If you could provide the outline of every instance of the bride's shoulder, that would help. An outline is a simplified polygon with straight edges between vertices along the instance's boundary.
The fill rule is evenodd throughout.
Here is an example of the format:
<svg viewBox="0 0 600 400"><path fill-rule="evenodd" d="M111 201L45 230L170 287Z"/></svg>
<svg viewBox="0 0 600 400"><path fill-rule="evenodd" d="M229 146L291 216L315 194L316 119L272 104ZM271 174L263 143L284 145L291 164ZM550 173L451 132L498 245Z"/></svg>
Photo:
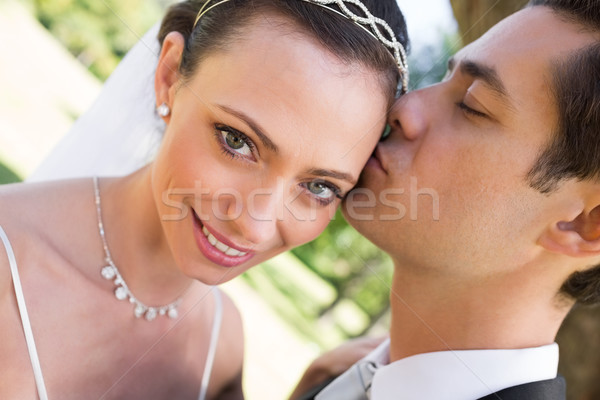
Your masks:
<svg viewBox="0 0 600 400"><path fill-rule="evenodd" d="M57 213L66 208L71 208L77 204L81 204L82 197L92 198L92 179L72 179L68 180L29 183L17 183L0 186L0 224L10 224L12 220L23 226L39 221L39 215L45 215L48 219L48 215Z"/></svg>
<svg viewBox="0 0 600 400"><path fill-rule="evenodd" d="M0 283L1 281L0 292L3 296L9 290L11 290L11 273L9 259L9 248L18 263L21 250L27 241L35 242L35 231L28 222L30 213L26 210L32 205L27 200L32 197L30 185L20 183L16 183L0 186L0 228L2 228L3 237L0 243Z"/></svg>
<svg viewBox="0 0 600 400"><path fill-rule="evenodd" d="M77 218L71 218L69 213L77 214L81 204L93 201L91 186L91 181L75 180L38 183L19 183L0 186L0 224L17 258L19 270L27 267L37 257L47 258L50 252L61 247L56 245L61 239L59 232L68 231L64 228L70 224L77 223ZM7 252L4 245L0 245L0 279L1 283L0 292L10 287L11 279Z"/></svg>
<svg viewBox="0 0 600 400"><path fill-rule="evenodd" d="M28 241L33 242L37 234L36 225L31 221L35 221L35 217L42 207L38 205L45 203L38 186L22 183L16 183L0 186L0 225L5 233L4 246L0 246L3 251L0 255L0 266L7 265L7 260L5 246L9 244L15 253L22 243ZM2 268L3 273L7 268Z"/></svg>

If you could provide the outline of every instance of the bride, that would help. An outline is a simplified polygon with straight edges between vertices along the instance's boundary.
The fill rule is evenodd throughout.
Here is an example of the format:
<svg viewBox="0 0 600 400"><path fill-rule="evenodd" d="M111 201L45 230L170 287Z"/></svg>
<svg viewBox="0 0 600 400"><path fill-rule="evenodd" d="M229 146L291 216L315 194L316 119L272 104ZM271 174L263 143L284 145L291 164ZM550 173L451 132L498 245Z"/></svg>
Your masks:
<svg viewBox="0 0 600 400"><path fill-rule="evenodd" d="M242 398L241 383L243 340L239 314L229 299L214 288L264 260L316 237L327 225L341 199L350 191L384 128L386 111L394 98L399 80L406 89L405 51L388 25L406 42L404 22L394 0L299 0L282 2L277 0L182 2L169 9L158 34L162 46L154 79L156 110L166 127L155 161L122 178L82 178L51 182L10 185L0 188L0 272L0 310L3 318L0 357L4 362L0 376L0 399L21 399L38 397L128 399ZM104 115L107 120L129 111L125 107ZM125 133L120 140L111 141L116 153L127 140Z"/></svg>

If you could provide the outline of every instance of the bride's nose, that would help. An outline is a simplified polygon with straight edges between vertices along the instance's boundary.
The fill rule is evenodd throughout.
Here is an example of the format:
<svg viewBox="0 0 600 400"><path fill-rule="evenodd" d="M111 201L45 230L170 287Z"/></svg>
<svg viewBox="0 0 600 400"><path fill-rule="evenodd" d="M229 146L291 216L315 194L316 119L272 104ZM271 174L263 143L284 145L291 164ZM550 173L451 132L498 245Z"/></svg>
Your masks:
<svg viewBox="0 0 600 400"><path fill-rule="evenodd" d="M235 200L228 203L226 209L226 213L229 218L236 228L235 229L240 237L241 245L255 248L265 243L272 243L273 239L277 237L278 224L277 213L277 203L279 196L274 188L260 188L252 191Z"/></svg>

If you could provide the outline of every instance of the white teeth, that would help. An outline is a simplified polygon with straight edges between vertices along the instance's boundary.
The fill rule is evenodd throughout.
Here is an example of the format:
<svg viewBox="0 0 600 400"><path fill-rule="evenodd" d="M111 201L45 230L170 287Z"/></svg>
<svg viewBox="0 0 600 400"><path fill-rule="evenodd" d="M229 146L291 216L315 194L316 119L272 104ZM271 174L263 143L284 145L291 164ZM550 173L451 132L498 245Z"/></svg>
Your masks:
<svg viewBox="0 0 600 400"><path fill-rule="evenodd" d="M237 249L232 249L230 246L225 253L229 256L239 256L241 252L236 250Z"/></svg>
<svg viewBox="0 0 600 400"><path fill-rule="evenodd" d="M219 242L217 241L216 245L214 245L216 248L225 253L229 248L230 247L226 245L221 242Z"/></svg>
<svg viewBox="0 0 600 400"><path fill-rule="evenodd" d="M240 257L246 255L248 252L242 252L232 248L228 246L221 242L204 227L202 227L202 231L207 238L210 244L215 247L219 250L227 255L232 256Z"/></svg>
<svg viewBox="0 0 600 400"><path fill-rule="evenodd" d="M209 234L207 237L209 241L211 244L211 245L215 246L218 241L217 240L212 234Z"/></svg>

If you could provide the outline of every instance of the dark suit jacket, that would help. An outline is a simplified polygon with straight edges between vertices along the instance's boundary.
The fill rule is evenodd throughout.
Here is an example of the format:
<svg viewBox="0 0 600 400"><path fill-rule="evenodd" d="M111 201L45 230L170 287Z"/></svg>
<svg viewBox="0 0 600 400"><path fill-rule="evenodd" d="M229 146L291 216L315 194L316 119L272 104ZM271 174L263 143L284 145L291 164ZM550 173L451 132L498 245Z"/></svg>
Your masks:
<svg viewBox="0 0 600 400"><path fill-rule="evenodd" d="M559 376L555 379L528 383L508 388L484 397L478 400L566 400L566 384L563 376ZM332 381L330 380L304 394L299 400L314 400L314 397ZM438 400L444 400L443 398Z"/></svg>
<svg viewBox="0 0 600 400"><path fill-rule="evenodd" d="M559 376L554 379L529 383L508 388L489 395L479 400L566 400L566 384L563 376Z"/></svg>

